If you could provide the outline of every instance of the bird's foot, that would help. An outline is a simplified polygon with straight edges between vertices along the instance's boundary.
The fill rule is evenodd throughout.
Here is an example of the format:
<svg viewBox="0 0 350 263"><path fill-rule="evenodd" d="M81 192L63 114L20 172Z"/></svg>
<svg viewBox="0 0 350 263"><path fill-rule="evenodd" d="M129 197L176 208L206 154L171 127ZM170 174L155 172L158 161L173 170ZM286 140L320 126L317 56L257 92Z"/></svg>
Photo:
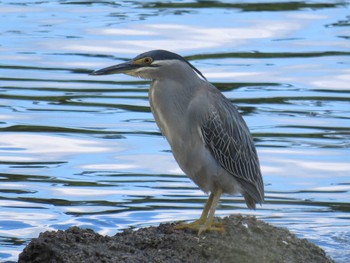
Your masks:
<svg viewBox="0 0 350 263"><path fill-rule="evenodd" d="M177 230L190 229L199 229L197 228L205 223L205 221L200 219L195 221L194 221L190 223L186 223L182 222L175 226L176 231Z"/></svg>
<svg viewBox="0 0 350 263"><path fill-rule="evenodd" d="M198 235L199 235L204 232L211 231L213 231L224 232L225 230L223 223L217 222L213 222L213 221L210 223L203 222L203 220L196 220L196 221L189 223L181 223L175 226L175 229L180 230L186 229L190 229L196 231L198 231Z"/></svg>
<svg viewBox="0 0 350 263"><path fill-rule="evenodd" d="M217 232L224 232L225 230L223 223L217 222L216 222L212 224L208 226L207 227L204 223L204 225L200 225L198 229L198 235L199 235L204 232L216 231Z"/></svg>

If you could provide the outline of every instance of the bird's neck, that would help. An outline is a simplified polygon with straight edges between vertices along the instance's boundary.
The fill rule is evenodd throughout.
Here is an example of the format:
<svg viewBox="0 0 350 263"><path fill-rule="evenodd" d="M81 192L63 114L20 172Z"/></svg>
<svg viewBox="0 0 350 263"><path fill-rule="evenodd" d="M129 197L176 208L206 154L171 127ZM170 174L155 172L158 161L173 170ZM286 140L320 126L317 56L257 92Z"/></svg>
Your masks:
<svg viewBox="0 0 350 263"><path fill-rule="evenodd" d="M179 113L184 113L186 110L195 92L194 91L197 85L187 85L186 82L179 82L175 80L169 80L163 81L162 79L158 79L152 81L150 89L150 97L151 103L157 105L161 108L166 108L175 111Z"/></svg>

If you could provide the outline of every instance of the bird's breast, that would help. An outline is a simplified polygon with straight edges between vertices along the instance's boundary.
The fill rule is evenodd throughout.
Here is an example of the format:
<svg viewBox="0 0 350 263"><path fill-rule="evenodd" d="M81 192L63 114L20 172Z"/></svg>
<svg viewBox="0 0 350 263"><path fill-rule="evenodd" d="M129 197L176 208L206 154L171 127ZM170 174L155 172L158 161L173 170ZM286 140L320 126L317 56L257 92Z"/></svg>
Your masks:
<svg viewBox="0 0 350 263"><path fill-rule="evenodd" d="M167 85L163 85L160 83L154 82L151 86L149 93L150 104L152 112L155 118L156 122L162 133L165 136L172 147L176 146L176 144L182 143L187 130L186 111L188 107L188 98L181 96L181 90L179 90L179 87L172 83L167 83Z"/></svg>

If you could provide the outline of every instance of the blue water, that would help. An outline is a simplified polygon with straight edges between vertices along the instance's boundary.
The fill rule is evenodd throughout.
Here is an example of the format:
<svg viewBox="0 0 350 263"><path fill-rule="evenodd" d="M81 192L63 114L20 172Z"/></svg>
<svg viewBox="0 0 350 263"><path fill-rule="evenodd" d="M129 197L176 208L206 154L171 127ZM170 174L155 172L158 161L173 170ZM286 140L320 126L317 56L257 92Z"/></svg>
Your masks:
<svg viewBox="0 0 350 263"><path fill-rule="evenodd" d="M122 75L95 77L87 75L92 70L119 63L151 49L167 49L185 56L240 109L254 136L261 163L266 193L266 202L255 211L248 210L240 196L224 196L216 215L223 216L236 213L251 214L274 225L286 227L299 236L318 244L338 263L350 261L350 32L349 1L255 1L225 1L211 2L177 1L173 4L148 1L105 1L97 3L90 1L0 1L0 256L0 261L16 261L24 246L41 232L48 230L65 229L74 225L91 228L102 234L112 235L125 228L147 226L177 220L192 220L198 218L207 197L180 170L173 158L166 140L161 136L150 111L147 95L148 82Z"/></svg>

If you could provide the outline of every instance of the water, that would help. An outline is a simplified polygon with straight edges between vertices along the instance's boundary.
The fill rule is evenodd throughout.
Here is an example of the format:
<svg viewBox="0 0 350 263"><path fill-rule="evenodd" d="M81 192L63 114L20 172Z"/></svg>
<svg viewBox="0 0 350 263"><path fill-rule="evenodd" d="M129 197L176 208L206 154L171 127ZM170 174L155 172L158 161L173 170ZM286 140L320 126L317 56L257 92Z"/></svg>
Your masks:
<svg viewBox="0 0 350 263"><path fill-rule="evenodd" d="M46 230L65 229L74 225L91 228L100 233L112 235L124 228L148 226L175 220L190 220L199 217L206 196L180 171L171 154L169 146L158 130L151 114L147 97L148 83L124 75L96 77L86 75L93 70L119 63L142 52L157 48L168 49L184 55L240 109L254 136L261 162L266 192L266 203L255 211L248 211L240 196L224 196L216 215L223 216L236 213L250 214L278 226L286 227L301 237L306 238L319 245L338 262L349 262L350 254L350 66L350 22L348 1L272 1L268 2L238 1L205 2L177 1L173 4L148 1L33 1L10 1L0 1L0 166L0 260L5 261L16 261L19 253L31 239Z"/></svg>

